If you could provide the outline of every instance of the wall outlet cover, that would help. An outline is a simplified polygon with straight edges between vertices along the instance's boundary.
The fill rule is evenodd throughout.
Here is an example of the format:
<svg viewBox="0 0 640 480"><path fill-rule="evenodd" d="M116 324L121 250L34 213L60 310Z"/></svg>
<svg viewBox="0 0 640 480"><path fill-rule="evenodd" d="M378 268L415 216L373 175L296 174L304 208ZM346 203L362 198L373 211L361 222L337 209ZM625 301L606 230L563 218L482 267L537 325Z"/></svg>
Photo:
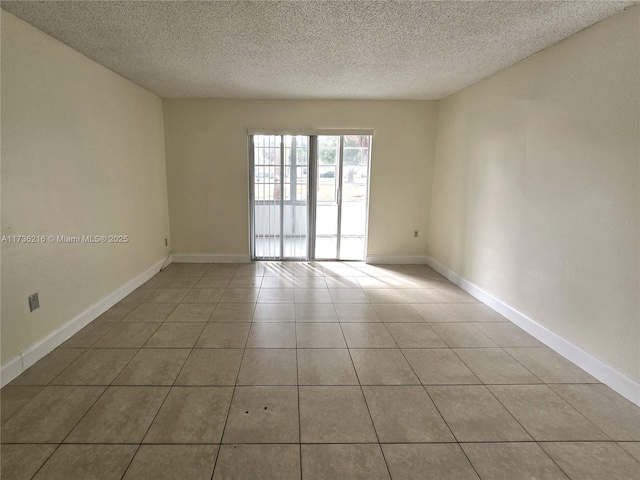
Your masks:
<svg viewBox="0 0 640 480"><path fill-rule="evenodd" d="M38 293L34 293L28 297L30 309L30 311L34 311L35 309L39 308L39 300Z"/></svg>

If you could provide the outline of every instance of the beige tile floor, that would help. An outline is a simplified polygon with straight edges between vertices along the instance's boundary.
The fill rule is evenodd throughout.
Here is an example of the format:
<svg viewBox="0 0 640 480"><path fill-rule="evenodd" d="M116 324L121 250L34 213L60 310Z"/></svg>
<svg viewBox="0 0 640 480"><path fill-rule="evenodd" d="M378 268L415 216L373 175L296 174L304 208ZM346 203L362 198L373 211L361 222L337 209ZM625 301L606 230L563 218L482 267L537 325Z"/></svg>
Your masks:
<svg viewBox="0 0 640 480"><path fill-rule="evenodd" d="M374 266L356 263L270 263L234 265L172 264L1 390L1 479L37 479L387 479L640 479L640 410L626 400L427 267L418 265Z"/></svg>

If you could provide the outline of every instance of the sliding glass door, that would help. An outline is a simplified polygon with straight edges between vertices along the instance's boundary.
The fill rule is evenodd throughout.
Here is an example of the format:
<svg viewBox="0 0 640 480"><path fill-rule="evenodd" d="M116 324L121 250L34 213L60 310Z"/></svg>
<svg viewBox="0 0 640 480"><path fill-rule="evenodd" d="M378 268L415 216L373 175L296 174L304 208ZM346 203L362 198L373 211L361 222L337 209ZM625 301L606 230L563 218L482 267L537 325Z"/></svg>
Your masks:
<svg viewBox="0 0 640 480"><path fill-rule="evenodd" d="M321 135L317 136L265 135L251 135L250 140L251 217L251 250L253 259L336 260L364 260L366 243L370 141L371 137L367 135Z"/></svg>
<svg viewBox="0 0 640 480"><path fill-rule="evenodd" d="M364 260L367 228L369 157L370 149L370 135L344 135L342 136L318 136L316 217L315 259L344 260Z"/></svg>
<svg viewBox="0 0 640 480"><path fill-rule="evenodd" d="M293 259L306 260L308 256L308 233L309 229L308 214L308 174L309 136L253 135L251 139L251 143L252 213L252 258L257 259Z"/></svg>
<svg viewBox="0 0 640 480"><path fill-rule="evenodd" d="M340 136L318 136L317 141L316 203L315 228L315 252L314 257L318 259L337 259L339 232L339 198L340 190L339 185L341 161L341 145Z"/></svg>
<svg viewBox="0 0 640 480"><path fill-rule="evenodd" d="M346 135L341 138L343 143L342 168L340 187L341 191L340 200L341 204L340 219L340 237L338 256L338 260L354 260L363 261L365 257L365 248L367 225L368 199L369 157L370 147L370 136L360 135Z"/></svg>

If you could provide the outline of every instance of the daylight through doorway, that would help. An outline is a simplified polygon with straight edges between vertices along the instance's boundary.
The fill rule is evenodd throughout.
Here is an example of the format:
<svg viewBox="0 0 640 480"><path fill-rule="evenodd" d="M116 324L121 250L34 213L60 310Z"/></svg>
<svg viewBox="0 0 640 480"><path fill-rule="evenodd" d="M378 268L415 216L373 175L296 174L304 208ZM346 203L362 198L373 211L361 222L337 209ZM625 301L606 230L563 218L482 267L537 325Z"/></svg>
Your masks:
<svg viewBox="0 0 640 480"><path fill-rule="evenodd" d="M368 205L368 194L371 135L250 135L251 225L251 252L253 260L354 260L361 261L365 260Z"/></svg>

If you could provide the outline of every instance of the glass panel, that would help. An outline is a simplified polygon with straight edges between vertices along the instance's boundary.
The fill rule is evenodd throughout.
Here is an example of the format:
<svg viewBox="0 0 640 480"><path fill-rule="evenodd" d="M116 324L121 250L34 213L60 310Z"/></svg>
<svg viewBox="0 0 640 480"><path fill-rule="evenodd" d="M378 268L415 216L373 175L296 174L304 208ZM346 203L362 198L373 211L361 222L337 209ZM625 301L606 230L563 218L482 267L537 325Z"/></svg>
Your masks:
<svg viewBox="0 0 640 480"><path fill-rule="evenodd" d="M284 202L284 231L284 258L306 260L308 256L307 248L308 234L307 175L300 177L304 168L298 166L306 164L309 145L309 136L285 136L285 179L283 187L285 191Z"/></svg>
<svg viewBox="0 0 640 480"><path fill-rule="evenodd" d="M337 192L338 182L338 170L340 158L340 136L318 136L318 152L316 212L316 244L315 255L316 259L337 259L338 214Z"/></svg>
<svg viewBox="0 0 640 480"><path fill-rule="evenodd" d="M343 151L344 159L342 170L342 202L340 256L340 260L364 260L366 227L368 180L370 140L370 136L348 135L344 137Z"/></svg>
<svg viewBox="0 0 640 480"><path fill-rule="evenodd" d="M328 202L335 203L337 199L337 176L336 174L337 166L318 166L318 189L317 198L318 202L326 203Z"/></svg>
<svg viewBox="0 0 640 480"><path fill-rule="evenodd" d="M339 146L340 136L318 136L318 165L337 165L339 157Z"/></svg>
<svg viewBox="0 0 640 480"><path fill-rule="evenodd" d="M254 167L255 172L254 199L254 239L255 245L254 252L255 258L277 258L281 257L280 226L280 171L281 167L280 136L255 135L253 139Z"/></svg>
<svg viewBox="0 0 640 480"><path fill-rule="evenodd" d="M296 157L298 165L308 165L308 143L309 137L297 137L305 139L306 143L302 145L298 142L297 148L297 152Z"/></svg>
<svg viewBox="0 0 640 480"><path fill-rule="evenodd" d="M307 168L309 144L309 136L273 136L255 135L253 139L254 145L254 257L261 259L308 259L308 230L308 181Z"/></svg>
<svg viewBox="0 0 640 480"><path fill-rule="evenodd" d="M297 180L296 197L297 201L307 202L308 192L308 185L307 166L303 167L297 167L296 176L297 174Z"/></svg>

